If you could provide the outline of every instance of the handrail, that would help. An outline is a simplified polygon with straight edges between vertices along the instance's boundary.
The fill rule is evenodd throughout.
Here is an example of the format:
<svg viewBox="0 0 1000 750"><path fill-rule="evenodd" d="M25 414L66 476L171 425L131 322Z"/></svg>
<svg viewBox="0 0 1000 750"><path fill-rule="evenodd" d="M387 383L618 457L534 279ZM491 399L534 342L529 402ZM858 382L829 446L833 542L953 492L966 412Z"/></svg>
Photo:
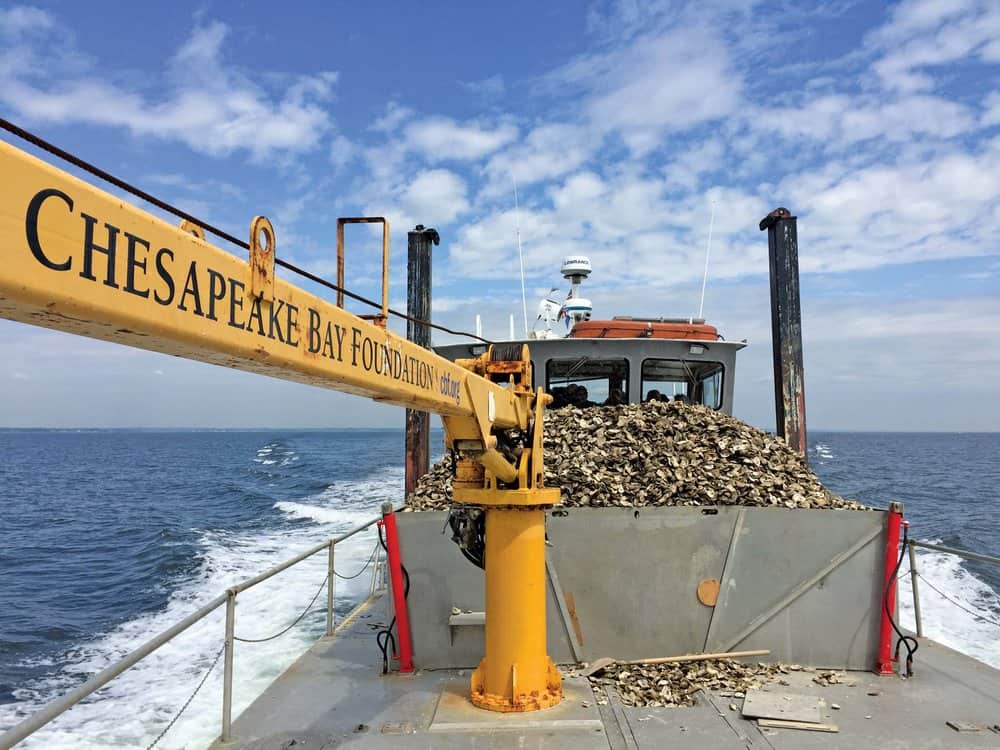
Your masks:
<svg viewBox="0 0 1000 750"><path fill-rule="evenodd" d="M50 722L223 605L227 605L226 650L226 677L224 681L222 741L228 740L230 727L233 619L237 594L258 584L324 550L328 550L330 555L328 565L329 586L326 636L332 634L333 582L333 550L336 545L368 529L381 520L382 516L377 516L369 521L339 536L331 538L260 574L233 586L179 622L150 639L133 651L65 695L51 702L29 717L0 735L0 750L7 750Z"/></svg>
<svg viewBox="0 0 1000 750"><path fill-rule="evenodd" d="M991 556L950 547L912 540L909 542L914 546L937 551L995 564L1000 564L1000 557Z"/></svg>
<svg viewBox="0 0 1000 750"><path fill-rule="evenodd" d="M382 518L378 516L338 537L333 538L317 545L284 562L279 564L252 578L233 586L228 589L236 594L248 589L268 579L290 567L310 557L327 548L332 544L339 543L369 528Z"/></svg>
<svg viewBox="0 0 1000 750"><path fill-rule="evenodd" d="M1000 565L1000 557L982 554L941 545L932 544L911 539L907 541L910 566L911 586L914 608L915 629L918 637L923 637L923 629L918 584L919 573L917 569L917 560L914 548L918 547L926 549L955 555L966 558Z"/></svg>

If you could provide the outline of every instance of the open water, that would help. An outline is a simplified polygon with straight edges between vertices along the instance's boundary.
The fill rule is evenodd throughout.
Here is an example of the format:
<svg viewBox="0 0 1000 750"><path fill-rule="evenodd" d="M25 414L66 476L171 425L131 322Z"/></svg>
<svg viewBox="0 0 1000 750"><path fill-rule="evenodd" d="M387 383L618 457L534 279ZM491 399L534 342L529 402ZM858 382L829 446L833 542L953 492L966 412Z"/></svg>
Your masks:
<svg viewBox="0 0 1000 750"><path fill-rule="evenodd" d="M250 577L309 546L371 519L383 501L401 501L402 477L402 431L0 431L0 729L6 728L45 702L76 685L237 582ZM815 433L810 436L810 459L817 474L835 492L878 506L902 500L915 537L1000 556L995 519L1000 478L1000 434L891 434ZM220 651L224 615L220 609L25 743L27 748L147 747L185 701ZM920 553L919 567L928 584L922 591L926 634L1000 668L1000 569L940 554ZM304 610L324 582L326 559L319 556L239 596L236 635L254 640L279 632ZM323 631L323 594L314 611L286 635L265 643L236 645L234 715L245 707ZM221 660L188 710L157 747L198 749L219 733ZM337 550L337 572L348 577L360 570L373 552L374 535L366 532ZM342 615L368 591L369 576L337 581L338 612ZM910 617L908 577L900 583L904 622Z"/></svg>

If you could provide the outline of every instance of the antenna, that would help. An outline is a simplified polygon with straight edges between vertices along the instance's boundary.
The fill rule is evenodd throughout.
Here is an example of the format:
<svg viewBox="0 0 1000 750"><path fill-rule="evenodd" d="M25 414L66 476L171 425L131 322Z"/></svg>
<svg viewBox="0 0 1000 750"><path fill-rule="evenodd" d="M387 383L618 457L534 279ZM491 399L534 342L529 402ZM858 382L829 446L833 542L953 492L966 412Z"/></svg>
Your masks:
<svg viewBox="0 0 1000 750"><path fill-rule="evenodd" d="M706 250L705 262L698 318L703 320L703 311L708 272L712 235L714 224L714 217L716 202L714 198L711 202L711 209L710 222Z"/></svg>
<svg viewBox="0 0 1000 750"><path fill-rule="evenodd" d="M528 322L526 302L525 283L523 256L521 241L519 221L519 207L516 178L513 172L511 172L514 192L515 212L515 221L516 239L520 265L520 277L522 297L522 306L524 329L524 336L528 337ZM513 328L513 323L512 328L511 339L514 339Z"/></svg>
<svg viewBox="0 0 1000 750"><path fill-rule="evenodd" d="M475 324L476 336L480 338L482 337L482 326L481 315L477 314L475 317Z"/></svg>

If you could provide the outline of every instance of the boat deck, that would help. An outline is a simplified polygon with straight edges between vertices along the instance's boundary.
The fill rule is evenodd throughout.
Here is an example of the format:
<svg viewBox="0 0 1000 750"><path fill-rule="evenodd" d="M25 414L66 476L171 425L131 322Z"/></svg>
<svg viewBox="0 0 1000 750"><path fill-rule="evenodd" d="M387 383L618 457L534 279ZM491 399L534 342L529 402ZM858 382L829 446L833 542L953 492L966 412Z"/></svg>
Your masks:
<svg viewBox="0 0 1000 750"><path fill-rule="evenodd" d="M837 733L760 728L757 722L740 718L741 699L702 693L692 708L635 708L623 706L614 694L596 695L585 678L572 676L572 668L564 668L564 702L556 708L528 714L495 714L472 707L464 698L470 676L467 670L422 671L410 676L381 676L381 655L376 646L374 628L384 619L376 600L359 609L331 638L321 639L244 712L233 724L233 742L216 748L317 750L336 747L467 748L572 748L576 750L638 750L642 748L851 748L1000 748L1000 733L989 728L1000 724L1000 671L925 638L915 659L915 678L881 677L865 672L850 672L845 683L823 686L813 683L814 672L794 672L784 677L789 684L764 686L770 693L814 696L823 699L822 721L837 725ZM949 721L977 725L979 730L959 732L947 725Z"/></svg>

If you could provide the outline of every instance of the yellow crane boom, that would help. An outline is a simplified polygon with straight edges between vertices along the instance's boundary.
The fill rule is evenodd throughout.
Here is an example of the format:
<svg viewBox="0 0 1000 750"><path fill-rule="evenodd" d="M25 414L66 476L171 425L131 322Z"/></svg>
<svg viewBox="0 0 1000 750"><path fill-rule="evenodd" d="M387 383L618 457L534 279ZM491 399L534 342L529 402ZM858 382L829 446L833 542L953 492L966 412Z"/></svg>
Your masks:
<svg viewBox="0 0 1000 750"><path fill-rule="evenodd" d="M266 218L256 217L251 226L249 263L209 243L197 226L176 227L6 143L0 146L0 317L348 393L442 415L448 445L460 453L455 499L495 508L487 513L487 655L473 679L473 701L495 710L528 710L559 702L559 676L545 652L543 508L558 503L558 490L542 488L542 411L548 397L532 390L530 364L526 346L493 347L479 359L453 363L385 329L383 317L373 323L275 276L275 232ZM505 546L491 554L490 533ZM491 571L490 559L504 560L504 568ZM518 446L506 439L508 433L517 436Z"/></svg>

